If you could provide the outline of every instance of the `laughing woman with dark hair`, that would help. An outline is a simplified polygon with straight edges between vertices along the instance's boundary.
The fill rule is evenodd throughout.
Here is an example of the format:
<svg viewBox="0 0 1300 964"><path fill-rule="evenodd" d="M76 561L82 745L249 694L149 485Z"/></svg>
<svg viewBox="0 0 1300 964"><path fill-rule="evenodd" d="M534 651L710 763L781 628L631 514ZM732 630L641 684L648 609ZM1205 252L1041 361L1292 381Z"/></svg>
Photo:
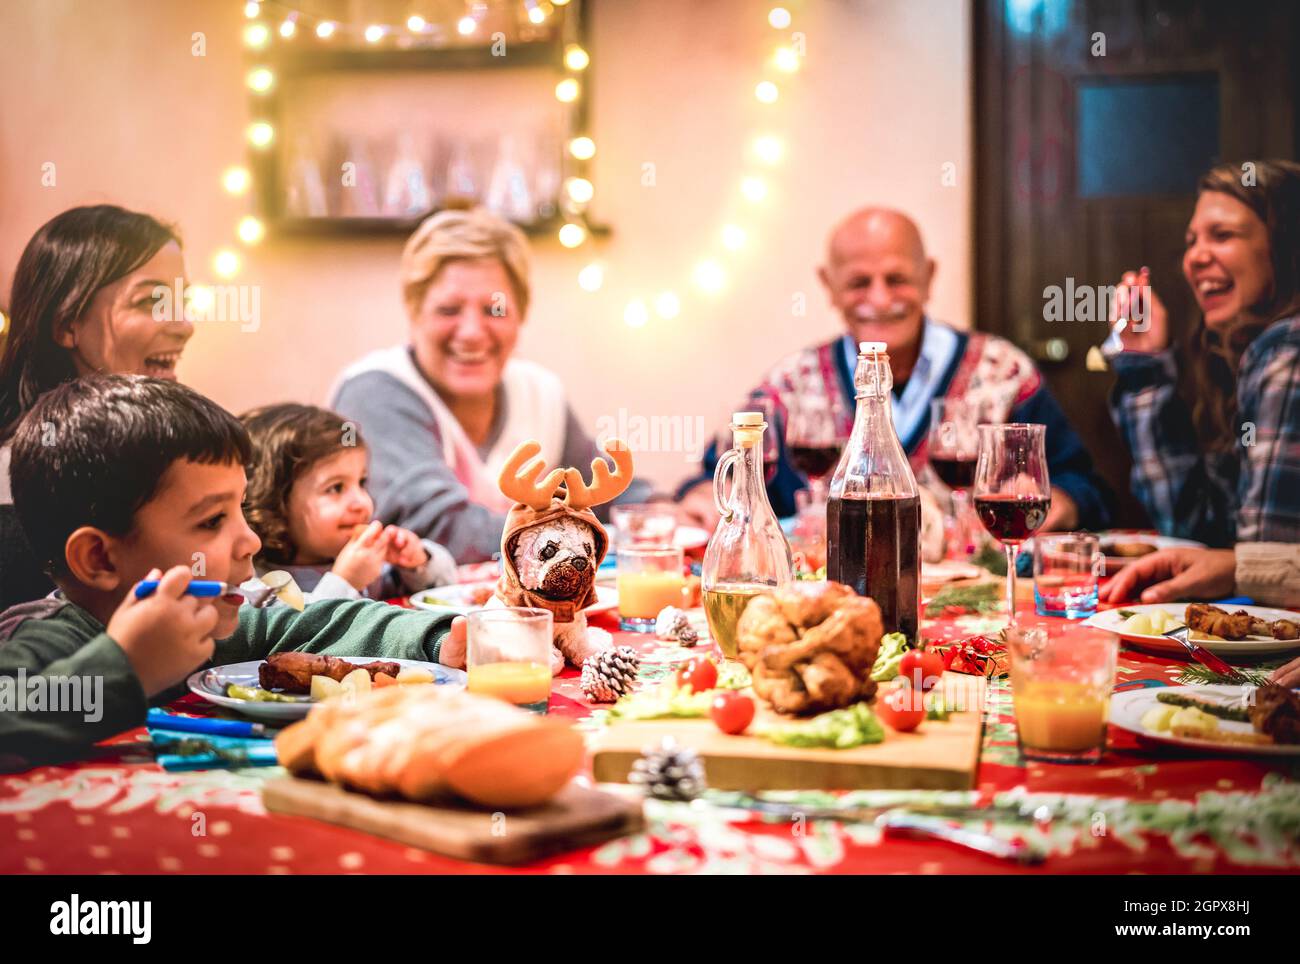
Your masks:
<svg viewBox="0 0 1300 964"><path fill-rule="evenodd" d="M0 609L47 594L54 586L29 550L14 515L9 482L9 441L19 420L45 391L90 372L138 374L174 380L177 361L193 330L179 305L161 319L155 317L156 287L170 288L185 274L179 239L174 229L148 215L109 205L72 208L41 226L23 251L14 276L10 301L10 325L0 358Z"/></svg>
<svg viewBox="0 0 1300 964"><path fill-rule="evenodd" d="M1171 348L1165 309L1152 293L1147 310L1133 314L1140 322L1121 333L1122 350L1111 359L1118 377L1111 412L1133 452L1133 488L1162 534L1200 540L1215 548L1255 542L1300 543L1300 165L1285 161L1261 161L1246 165L1220 165L1201 178L1196 206L1187 228L1183 272L1202 314L1181 345ZM1125 274L1120 291L1132 285L1149 292L1145 271Z"/></svg>

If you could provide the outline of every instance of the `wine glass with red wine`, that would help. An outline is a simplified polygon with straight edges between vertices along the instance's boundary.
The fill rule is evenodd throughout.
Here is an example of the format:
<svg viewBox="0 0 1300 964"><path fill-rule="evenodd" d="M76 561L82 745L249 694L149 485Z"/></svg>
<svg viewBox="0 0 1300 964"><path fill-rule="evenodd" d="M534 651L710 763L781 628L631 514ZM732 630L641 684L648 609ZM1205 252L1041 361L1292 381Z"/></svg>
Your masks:
<svg viewBox="0 0 1300 964"><path fill-rule="evenodd" d="M974 403L958 398L936 398L931 403L930 427L927 446L930 464L935 473L951 491L955 534L954 554L963 558L974 550L974 532L970 499L970 489L974 481L979 439L978 433L979 409Z"/></svg>
<svg viewBox="0 0 1300 964"><path fill-rule="evenodd" d="M1045 449L1045 426L1040 424L1010 423L978 426L979 440L978 455L973 486L976 512L981 522L991 535L1003 544L1007 558L1007 608L1010 627L1016 625L1015 585L1017 557L1022 543L1036 532L1045 522L1051 501L1051 492Z"/></svg>
<svg viewBox="0 0 1300 964"><path fill-rule="evenodd" d="M839 460L842 446L834 413L828 400L800 398L798 406L790 410L786 427L785 440L790 459L795 468L808 479L811 492L810 507L824 507L827 500L827 480L834 471Z"/></svg>

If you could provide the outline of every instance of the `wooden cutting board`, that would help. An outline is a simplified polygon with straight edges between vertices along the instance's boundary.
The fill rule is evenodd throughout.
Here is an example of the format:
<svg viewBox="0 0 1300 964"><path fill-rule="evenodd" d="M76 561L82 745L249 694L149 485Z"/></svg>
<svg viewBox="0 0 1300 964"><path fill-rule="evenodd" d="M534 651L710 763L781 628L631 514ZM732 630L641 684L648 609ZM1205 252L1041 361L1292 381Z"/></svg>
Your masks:
<svg viewBox="0 0 1300 964"><path fill-rule="evenodd" d="M927 720L914 733L898 733L885 726L886 736L882 743L843 750L784 747L756 737L723 735L709 719L614 722L589 738L595 780L603 782L625 782L635 760L667 737L696 750L702 759L710 788L750 791L790 789L973 789L981 745L986 682L982 677L945 672L943 685L951 701L968 708L943 722ZM755 724L786 719L763 707L756 718Z"/></svg>
<svg viewBox="0 0 1300 964"><path fill-rule="evenodd" d="M263 787L263 801L268 811L310 817L360 830L457 859L496 864L518 864L531 862L551 854L593 844L640 830L643 826L641 802L571 784L544 806L527 810L494 812L452 802L428 804L370 797L321 781L290 777L271 781Z"/></svg>

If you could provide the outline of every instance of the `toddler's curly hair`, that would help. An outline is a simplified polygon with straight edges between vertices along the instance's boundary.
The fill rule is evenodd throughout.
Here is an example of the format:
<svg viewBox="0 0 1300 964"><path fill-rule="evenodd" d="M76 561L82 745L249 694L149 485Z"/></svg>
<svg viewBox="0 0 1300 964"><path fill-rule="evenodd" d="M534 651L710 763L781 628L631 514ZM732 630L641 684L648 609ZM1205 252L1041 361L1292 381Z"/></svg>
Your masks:
<svg viewBox="0 0 1300 964"><path fill-rule="evenodd" d="M248 523L261 539L262 549L258 558L274 565L291 565L298 552L289 534L288 499L294 482L320 460L351 447L364 447L364 442L356 425L336 413L319 407L294 403L284 403L260 407L243 414L240 419L251 439L253 455L244 509Z"/></svg>

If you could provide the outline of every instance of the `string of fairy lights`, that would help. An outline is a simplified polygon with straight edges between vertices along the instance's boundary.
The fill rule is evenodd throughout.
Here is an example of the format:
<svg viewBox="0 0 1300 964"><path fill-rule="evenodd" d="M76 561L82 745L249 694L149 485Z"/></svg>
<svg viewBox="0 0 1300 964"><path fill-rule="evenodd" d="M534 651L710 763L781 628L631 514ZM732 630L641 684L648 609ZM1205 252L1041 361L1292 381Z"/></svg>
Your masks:
<svg viewBox="0 0 1300 964"><path fill-rule="evenodd" d="M317 17L273 0L245 0L243 42L254 60L273 43L304 42L326 45L340 37L370 45L401 48L438 43L455 32L463 43L482 31L488 4L470 1L453 21L432 22L414 13L402 24L378 23L356 24ZM783 37L764 64L752 94L761 105L774 106L781 96L779 81L800 69L804 55L800 35L789 32L794 18L786 7L770 8L766 22ZM742 217L723 224L715 240L722 253L710 253L696 262L691 279L695 289L706 295L717 295L726 288L728 277L727 258L748 247L751 233ZM769 196L767 173L784 159L785 145L778 135L765 131L748 138L747 165L738 185L739 195L749 209L762 204ZM594 184L580 173L563 178L562 210L565 216L555 236L566 249L583 249L591 240L584 213L596 195ZM643 327L653 315L668 321L680 315L683 300L675 290L665 289L652 296L637 293L626 303L622 320L631 327ZM579 43L566 43L563 58L566 75L555 84L554 95L559 102L572 105L583 94L582 75L591 65L591 56ZM212 268L219 278L230 280L243 268L240 250L233 245L220 248L213 256ZM528 22L540 27L570 0L520 0ZM606 284L607 266L596 258L579 269L576 280L581 289L594 294ZM255 151L269 150L277 134L268 119L253 119L245 130L248 144ZM272 91L277 80L270 66L254 63L245 76L246 86L255 97ZM224 191L235 196L247 195L253 182L248 168L236 165L225 170L220 178ZM259 244L267 229L258 217L247 213L235 225L235 235L245 248ZM573 160L586 163L594 157L598 147L590 133L579 131L564 146ZM193 297L200 302L211 295L200 287Z"/></svg>

